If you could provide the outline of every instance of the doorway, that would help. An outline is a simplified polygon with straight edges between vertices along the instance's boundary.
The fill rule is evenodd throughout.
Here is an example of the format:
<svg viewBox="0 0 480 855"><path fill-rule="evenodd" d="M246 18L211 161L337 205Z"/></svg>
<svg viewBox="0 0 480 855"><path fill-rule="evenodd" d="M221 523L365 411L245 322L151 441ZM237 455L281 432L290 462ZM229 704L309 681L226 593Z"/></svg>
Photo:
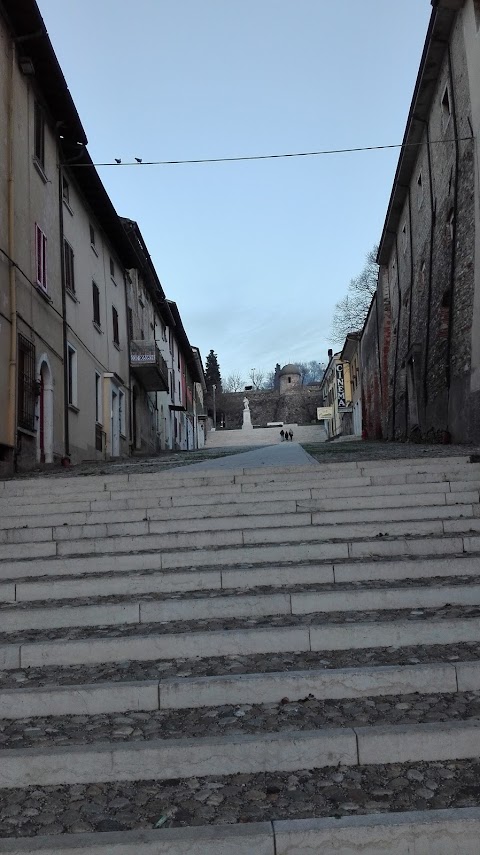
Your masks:
<svg viewBox="0 0 480 855"><path fill-rule="evenodd" d="M54 410L53 387L53 379L51 370L47 356L43 355L40 359L39 363L38 380L39 385L38 389L37 416L38 421L37 444L37 459L42 463L53 463L53 414Z"/></svg>

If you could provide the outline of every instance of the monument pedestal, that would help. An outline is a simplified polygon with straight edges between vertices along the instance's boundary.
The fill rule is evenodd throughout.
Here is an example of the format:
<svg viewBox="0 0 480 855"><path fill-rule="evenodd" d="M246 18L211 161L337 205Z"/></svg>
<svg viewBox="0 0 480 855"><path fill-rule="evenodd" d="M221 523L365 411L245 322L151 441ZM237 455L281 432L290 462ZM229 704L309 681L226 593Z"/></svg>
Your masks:
<svg viewBox="0 0 480 855"><path fill-rule="evenodd" d="M243 421L242 430L247 430L252 431L253 427L251 423L251 417L250 410L248 409L244 409L243 414Z"/></svg>

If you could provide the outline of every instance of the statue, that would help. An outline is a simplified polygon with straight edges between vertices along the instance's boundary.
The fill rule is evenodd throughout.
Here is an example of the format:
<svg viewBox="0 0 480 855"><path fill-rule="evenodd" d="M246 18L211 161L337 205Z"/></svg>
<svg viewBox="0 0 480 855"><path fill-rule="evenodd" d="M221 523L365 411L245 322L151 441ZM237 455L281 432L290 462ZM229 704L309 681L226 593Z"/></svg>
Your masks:
<svg viewBox="0 0 480 855"><path fill-rule="evenodd" d="M244 408L244 410L248 411L249 409L249 402L247 397L245 396L243 400Z"/></svg>

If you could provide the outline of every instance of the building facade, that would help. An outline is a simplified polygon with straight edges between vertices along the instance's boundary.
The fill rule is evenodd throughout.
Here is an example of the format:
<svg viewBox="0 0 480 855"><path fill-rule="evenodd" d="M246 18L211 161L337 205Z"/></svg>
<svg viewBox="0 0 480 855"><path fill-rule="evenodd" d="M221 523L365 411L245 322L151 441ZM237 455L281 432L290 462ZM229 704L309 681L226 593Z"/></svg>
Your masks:
<svg viewBox="0 0 480 855"><path fill-rule="evenodd" d="M421 438L440 441L477 442L480 436L480 342L477 332L480 327L480 176L478 142L480 131L480 5L477 0L435 0L392 192L378 255L380 267L378 287L362 336L361 369L364 392L364 422L369 435L393 438Z"/></svg>
<svg viewBox="0 0 480 855"><path fill-rule="evenodd" d="M349 396L351 388L350 377L350 367L348 362L342 360L342 352L334 353L329 349L328 354L329 360L320 386L321 408L330 410L330 416L324 420L324 426L327 433L327 438L331 439L343 435L351 435L353 431L352 402Z"/></svg>
<svg viewBox="0 0 480 855"><path fill-rule="evenodd" d="M0 173L0 474L7 474L41 464L110 458L136 453L153 453L163 448L195 448L197 399L202 397L202 379L177 310L174 318L136 223L119 218L88 153L86 135L57 60L35 0L10 1L0 4ZM169 376L166 359L178 361L178 377ZM194 397L194 383L199 383L199 393Z"/></svg>

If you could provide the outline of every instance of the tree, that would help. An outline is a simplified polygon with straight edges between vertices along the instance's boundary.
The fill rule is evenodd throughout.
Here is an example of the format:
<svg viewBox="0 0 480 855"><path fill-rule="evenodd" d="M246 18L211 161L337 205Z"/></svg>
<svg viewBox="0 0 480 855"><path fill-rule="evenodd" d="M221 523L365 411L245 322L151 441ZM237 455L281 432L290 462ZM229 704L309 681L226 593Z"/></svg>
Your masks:
<svg viewBox="0 0 480 855"><path fill-rule="evenodd" d="M322 379L325 369L325 365L317 361L313 360L308 362L298 364L301 372L302 381L302 385L305 385L319 381Z"/></svg>
<svg viewBox="0 0 480 855"><path fill-rule="evenodd" d="M254 388L258 390L262 388L265 382L266 378L265 372L259 370L251 369L249 376L252 384Z"/></svg>
<svg viewBox="0 0 480 855"><path fill-rule="evenodd" d="M379 268L376 259L378 251L378 246L374 246L372 250L367 254L365 266L359 274L350 281L347 293L335 306L332 322L332 337L335 342L342 344L348 333L361 330L377 287L378 275Z"/></svg>
<svg viewBox="0 0 480 855"><path fill-rule="evenodd" d="M245 385L245 384L239 372L234 372L228 376L223 386L223 390L226 392L235 392L242 391Z"/></svg>
<svg viewBox="0 0 480 855"><path fill-rule="evenodd" d="M207 391L211 393L214 384L218 393L222 392L222 383L219 364L217 356L212 348L206 358L205 376Z"/></svg>

